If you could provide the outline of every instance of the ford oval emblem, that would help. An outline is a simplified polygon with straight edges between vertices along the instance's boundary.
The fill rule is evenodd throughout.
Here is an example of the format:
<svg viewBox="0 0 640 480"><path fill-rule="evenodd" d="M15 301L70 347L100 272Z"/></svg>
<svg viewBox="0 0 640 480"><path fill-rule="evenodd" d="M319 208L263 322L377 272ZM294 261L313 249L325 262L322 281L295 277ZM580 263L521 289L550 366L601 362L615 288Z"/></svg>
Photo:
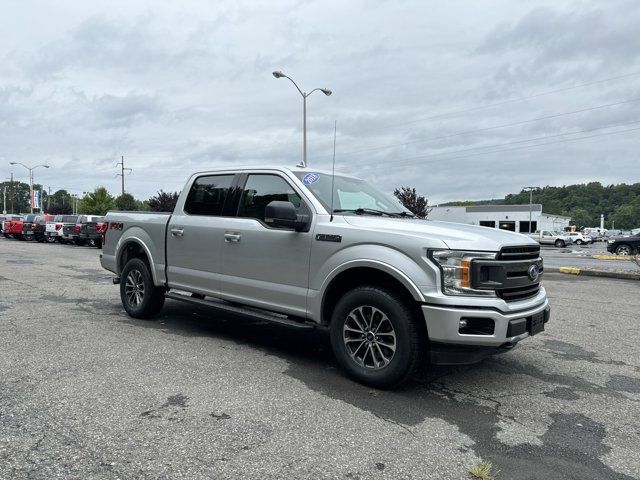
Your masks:
<svg viewBox="0 0 640 480"><path fill-rule="evenodd" d="M540 273L539 268L537 264L532 264L528 269L527 273L530 280L535 281L538 279Z"/></svg>

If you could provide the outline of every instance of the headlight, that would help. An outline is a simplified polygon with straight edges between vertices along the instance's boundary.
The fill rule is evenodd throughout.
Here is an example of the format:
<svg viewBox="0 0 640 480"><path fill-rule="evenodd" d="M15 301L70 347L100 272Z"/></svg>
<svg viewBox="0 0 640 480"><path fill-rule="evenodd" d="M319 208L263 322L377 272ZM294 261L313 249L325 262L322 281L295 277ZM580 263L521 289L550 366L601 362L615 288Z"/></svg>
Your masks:
<svg viewBox="0 0 640 480"><path fill-rule="evenodd" d="M476 258L495 259L497 253L483 252L473 252L449 250L437 250L430 252L430 257L440 269L442 274L443 292L448 295L464 295L495 296L495 292L488 290L476 290L471 287L471 261Z"/></svg>

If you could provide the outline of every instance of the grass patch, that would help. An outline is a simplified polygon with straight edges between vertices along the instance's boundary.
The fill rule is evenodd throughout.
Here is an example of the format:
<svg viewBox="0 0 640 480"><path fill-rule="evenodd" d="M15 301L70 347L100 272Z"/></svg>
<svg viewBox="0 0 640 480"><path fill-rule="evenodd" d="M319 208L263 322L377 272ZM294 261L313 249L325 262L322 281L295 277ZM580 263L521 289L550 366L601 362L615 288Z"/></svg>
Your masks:
<svg viewBox="0 0 640 480"><path fill-rule="evenodd" d="M467 471L470 478L476 480L494 480L494 479L498 472L493 470L493 466L490 462L482 461L481 462Z"/></svg>

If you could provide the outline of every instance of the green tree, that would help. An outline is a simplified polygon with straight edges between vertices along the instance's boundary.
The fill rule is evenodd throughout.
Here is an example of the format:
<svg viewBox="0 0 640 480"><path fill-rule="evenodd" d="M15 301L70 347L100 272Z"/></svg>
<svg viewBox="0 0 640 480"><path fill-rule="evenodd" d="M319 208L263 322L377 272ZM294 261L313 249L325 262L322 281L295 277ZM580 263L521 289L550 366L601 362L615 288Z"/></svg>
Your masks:
<svg viewBox="0 0 640 480"><path fill-rule="evenodd" d="M91 215L105 215L109 210L113 210L115 206L114 197L110 195L105 187L97 187L94 191L85 195L80 202L79 209L81 213Z"/></svg>
<svg viewBox="0 0 640 480"><path fill-rule="evenodd" d="M115 208L122 211L133 211L137 209L137 203L135 199L132 195L128 193L124 193L116 198L114 202Z"/></svg>
<svg viewBox="0 0 640 480"><path fill-rule="evenodd" d="M636 202L633 204L627 204L617 207L611 218L615 223L615 227L618 229L628 230L640 227L640 202Z"/></svg>

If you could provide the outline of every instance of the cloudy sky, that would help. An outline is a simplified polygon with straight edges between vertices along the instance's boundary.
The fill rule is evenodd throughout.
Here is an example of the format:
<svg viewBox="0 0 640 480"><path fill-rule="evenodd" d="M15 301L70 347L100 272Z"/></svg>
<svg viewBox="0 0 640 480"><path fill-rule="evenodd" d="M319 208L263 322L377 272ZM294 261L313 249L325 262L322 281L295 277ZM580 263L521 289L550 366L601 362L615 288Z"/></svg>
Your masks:
<svg viewBox="0 0 640 480"><path fill-rule="evenodd" d="M102 184L115 194L120 190L116 164L122 154L133 173L126 177L128 192L145 199L159 190L178 190L193 171L228 165L255 164L296 165L302 153L302 98L287 79L276 80L270 72L282 69L305 90L326 86L335 93L329 98L316 91L308 100L308 163L319 168L330 168L334 119L337 123L337 170L359 175L388 191L399 185L413 185L433 203L459 199L495 198L528 185L558 185L591 181L613 183L640 182L640 4L637 0L579 1L373 1L176 1L150 0L107 2L3 0L0 21L0 176L27 180L26 169L8 166L11 160L31 165L47 162L52 168L35 170L37 183L78 194Z"/></svg>

